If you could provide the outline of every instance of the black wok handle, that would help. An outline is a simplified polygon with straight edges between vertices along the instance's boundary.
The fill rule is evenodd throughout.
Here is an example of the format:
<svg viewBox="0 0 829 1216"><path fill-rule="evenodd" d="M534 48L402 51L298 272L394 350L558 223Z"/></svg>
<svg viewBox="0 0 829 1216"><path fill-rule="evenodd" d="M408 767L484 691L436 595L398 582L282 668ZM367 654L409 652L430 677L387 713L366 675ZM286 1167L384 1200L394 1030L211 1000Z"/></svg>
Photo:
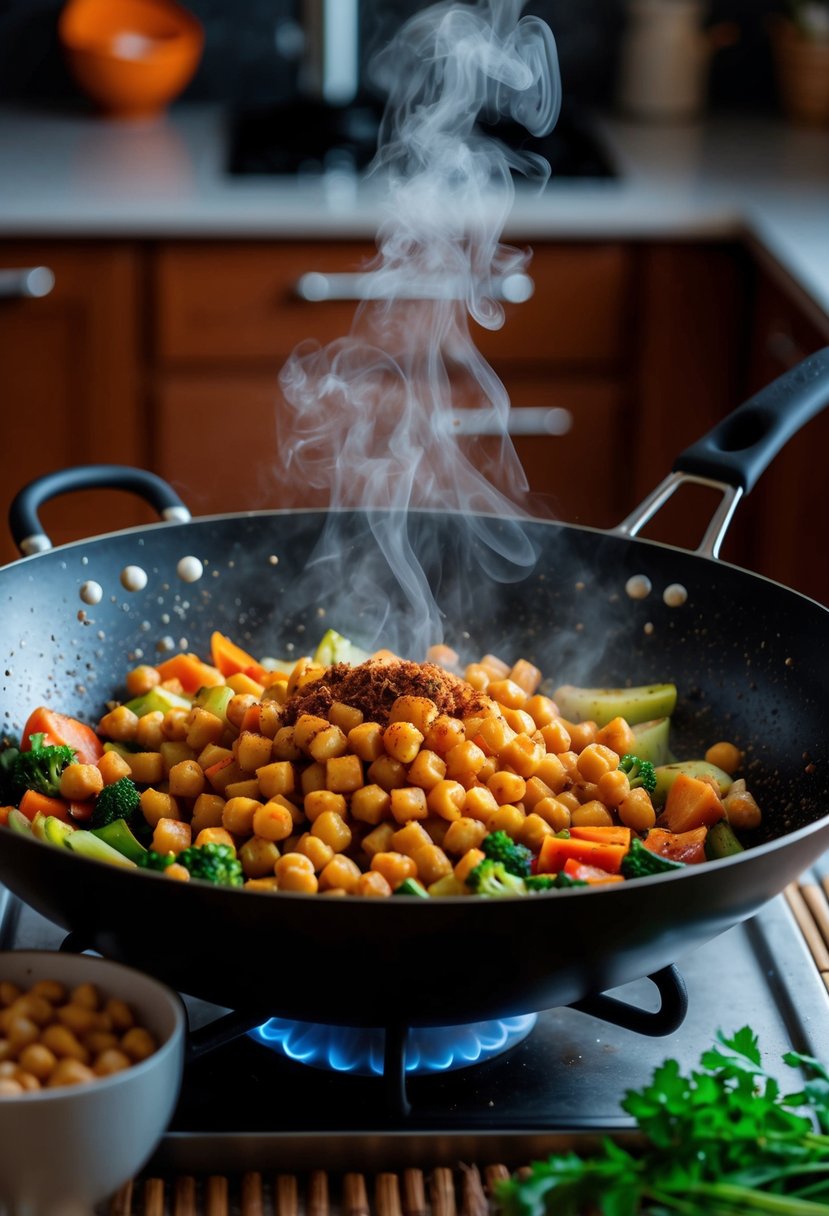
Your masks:
<svg viewBox="0 0 829 1216"><path fill-rule="evenodd" d="M747 495L777 454L793 435L829 404L829 346L808 357L758 392L677 457L673 467L674 471L712 479L738 487Z"/></svg>
<svg viewBox="0 0 829 1216"><path fill-rule="evenodd" d="M9 525L12 536L21 553L28 555L52 548L52 542L43 530L38 514L40 507L53 498L76 491L104 488L122 490L134 493L143 498L167 521L187 522L191 517L190 512L172 488L164 479L148 471L130 466L108 465L89 465L60 470L42 476L29 483L14 498L9 509Z"/></svg>
<svg viewBox="0 0 829 1216"><path fill-rule="evenodd" d="M779 451L795 433L829 404L829 351L828 347L811 355L758 392L677 457L672 472L611 532L617 536L635 537L685 482L700 483L721 491L723 496L695 553L716 559L741 495L748 493Z"/></svg>

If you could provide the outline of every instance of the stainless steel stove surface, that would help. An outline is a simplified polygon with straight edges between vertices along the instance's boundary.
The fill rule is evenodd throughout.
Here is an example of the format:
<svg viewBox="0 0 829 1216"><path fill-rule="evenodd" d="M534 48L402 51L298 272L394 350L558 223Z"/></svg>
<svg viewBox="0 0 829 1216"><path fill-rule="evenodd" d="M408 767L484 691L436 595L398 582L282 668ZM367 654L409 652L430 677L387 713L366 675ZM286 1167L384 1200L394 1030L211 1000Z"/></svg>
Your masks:
<svg viewBox="0 0 829 1216"><path fill-rule="evenodd" d="M790 1047L824 1058L829 1054L829 995L826 976L819 970L785 898L780 896L753 918L677 961L688 995L687 1017L674 1032L654 1038L620 1027L570 1007L542 1012L528 1038L498 1057L473 1067L407 1079L410 1114L389 1109L382 1079L324 1071L274 1053L248 1035L241 1035L188 1064L180 1102L160 1152L175 1164L210 1169L212 1145L223 1144L226 1162L228 1143L244 1141L246 1154L255 1146L291 1143L290 1161L297 1162L303 1145L319 1153L320 1137L343 1145L404 1135L411 1149L421 1136L432 1139L464 1129L472 1136L522 1137L524 1143L556 1131L624 1130L633 1125L619 1105L627 1089L641 1085L668 1055L690 1068L711 1043L718 1029L731 1032L748 1023L757 1032L769 1071L785 1075L781 1057ZM58 949L65 934L0 889L0 947ZM648 979L616 989L613 996L650 1013L659 1007L659 994ZM194 1030L225 1012L185 997ZM803 880L818 886L829 870L828 861Z"/></svg>

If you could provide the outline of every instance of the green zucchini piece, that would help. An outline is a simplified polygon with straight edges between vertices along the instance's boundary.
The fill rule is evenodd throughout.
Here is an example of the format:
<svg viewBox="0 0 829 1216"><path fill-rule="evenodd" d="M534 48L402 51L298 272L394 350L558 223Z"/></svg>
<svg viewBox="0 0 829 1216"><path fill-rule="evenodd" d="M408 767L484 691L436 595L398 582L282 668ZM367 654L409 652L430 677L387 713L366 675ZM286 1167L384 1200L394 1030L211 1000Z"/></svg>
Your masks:
<svg viewBox="0 0 829 1216"><path fill-rule="evenodd" d="M140 717L148 713L159 711L165 713L172 709L189 709L193 706L190 698L175 693L167 689L156 687L146 693L136 697L125 703L127 708Z"/></svg>
<svg viewBox="0 0 829 1216"><path fill-rule="evenodd" d="M313 661L328 666L341 662L357 665L369 659L370 653L357 646L348 639L334 630L329 628L323 636L313 656Z"/></svg>
<svg viewBox="0 0 829 1216"><path fill-rule="evenodd" d="M45 829L46 821L48 817L38 810L31 822L31 830L33 835L40 840L46 842L47 840Z"/></svg>
<svg viewBox="0 0 829 1216"><path fill-rule="evenodd" d="M121 818L113 821L103 827L91 830L92 834L130 860L137 863L147 850L140 842L133 833L125 820Z"/></svg>
<svg viewBox="0 0 829 1216"><path fill-rule="evenodd" d="M67 838L77 830L73 825L62 820L54 816L46 816L44 827L45 838L47 842L53 845L63 847L67 845Z"/></svg>
<svg viewBox="0 0 829 1216"><path fill-rule="evenodd" d="M744 847L738 839L729 823L724 819L709 827L706 835L705 848L706 859L713 860L735 855L744 851Z"/></svg>
<svg viewBox="0 0 829 1216"><path fill-rule="evenodd" d="M112 741L108 741L103 744L103 751L108 752L113 751L127 758L132 755L143 750L140 745L130 742Z"/></svg>
<svg viewBox="0 0 829 1216"><path fill-rule="evenodd" d="M77 830L68 837L66 842L73 851L85 857L129 868L136 868L136 863L124 855L105 841L99 838L94 832L86 830Z"/></svg>
<svg viewBox="0 0 829 1216"><path fill-rule="evenodd" d="M31 821L18 808L12 808L9 813L7 822L10 829L20 834L32 836L33 834Z"/></svg>
<svg viewBox="0 0 829 1216"><path fill-rule="evenodd" d="M206 686L197 692L193 703L218 717L227 727L227 709L229 702L235 694L232 688L225 685Z"/></svg>
<svg viewBox="0 0 829 1216"><path fill-rule="evenodd" d="M677 698L676 685L667 683L627 688L584 688L565 684L554 691L553 698L562 716L567 720L575 722L595 721L600 729L616 717L622 717L632 726L659 718L670 717L674 710Z"/></svg>
<svg viewBox="0 0 829 1216"><path fill-rule="evenodd" d="M636 724L633 729L636 742L631 751L641 759L649 761L656 766L669 764L674 760L670 748L670 732L671 720L668 716Z"/></svg>
<svg viewBox="0 0 829 1216"><path fill-rule="evenodd" d="M725 796L733 782L733 777L717 766L701 759L693 759L655 767L657 783L651 797L655 806L663 804L674 781L680 773L697 778L707 777L714 779L718 786L721 798Z"/></svg>

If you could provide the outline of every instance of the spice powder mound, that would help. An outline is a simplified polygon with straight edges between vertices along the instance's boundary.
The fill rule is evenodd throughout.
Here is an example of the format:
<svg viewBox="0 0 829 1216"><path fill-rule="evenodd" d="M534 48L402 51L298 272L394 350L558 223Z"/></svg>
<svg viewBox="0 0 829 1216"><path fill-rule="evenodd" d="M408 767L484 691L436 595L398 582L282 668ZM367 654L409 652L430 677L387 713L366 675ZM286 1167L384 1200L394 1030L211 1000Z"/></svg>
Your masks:
<svg viewBox="0 0 829 1216"><path fill-rule="evenodd" d="M382 661L370 660L356 666L342 663L329 667L323 676L305 686L287 701L282 710L282 723L291 725L303 714L325 717L335 701L357 708L370 720L386 725L393 702L403 695L428 698L434 702L440 713L455 717L463 717L491 709L491 700L460 678L433 664L404 660Z"/></svg>

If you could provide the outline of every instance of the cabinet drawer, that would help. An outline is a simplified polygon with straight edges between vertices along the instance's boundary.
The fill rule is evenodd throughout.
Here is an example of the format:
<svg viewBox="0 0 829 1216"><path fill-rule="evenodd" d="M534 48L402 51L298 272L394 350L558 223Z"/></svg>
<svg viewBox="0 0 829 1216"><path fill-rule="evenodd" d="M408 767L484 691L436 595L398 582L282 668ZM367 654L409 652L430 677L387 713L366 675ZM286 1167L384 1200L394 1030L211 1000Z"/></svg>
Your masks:
<svg viewBox="0 0 829 1216"><path fill-rule="evenodd" d="M156 254L156 343L163 360L210 360L269 359L282 361L301 340L312 339L324 344L349 333L356 306L355 300L310 301L297 297L297 281L308 272L339 274L360 271L374 253L373 245L358 243L224 243L163 245ZM526 303L506 305L506 324L495 332L472 325L474 340L488 360L553 361L568 365L618 362L627 345L631 252L619 244L543 247L536 248L530 269L536 290Z"/></svg>
<svg viewBox="0 0 829 1216"><path fill-rule="evenodd" d="M327 506L327 495L302 484L286 484L276 466L278 443L283 449L288 437L277 434L279 391L272 374L181 374L167 376L159 389L158 410L164 421L157 431L155 470L172 483L195 514L283 507ZM626 487L622 482L624 462L620 461L623 393L613 381L568 379L553 381L538 373L510 379L514 411L526 406L567 408L572 414L572 427L565 435L515 435L514 443L541 513L567 521L602 526L618 523ZM500 439L489 436L460 439L469 460L499 486Z"/></svg>
<svg viewBox="0 0 829 1216"><path fill-rule="evenodd" d="M535 245L528 272L535 285L534 295L524 304L505 304L505 322L501 330L489 331L472 324L472 333L477 346L490 362L523 360L571 365L619 362L630 348L634 322L632 307L633 255L630 249L620 244Z"/></svg>
<svg viewBox="0 0 829 1216"><path fill-rule="evenodd" d="M296 284L302 275L313 271L346 273L360 270L375 250L369 244L273 243L210 243L163 245L156 254L155 269L157 350L163 359L233 360L240 359L283 360L301 340L312 338L323 344L349 333L355 305L348 301L307 302L296 295Z"/></svg>

